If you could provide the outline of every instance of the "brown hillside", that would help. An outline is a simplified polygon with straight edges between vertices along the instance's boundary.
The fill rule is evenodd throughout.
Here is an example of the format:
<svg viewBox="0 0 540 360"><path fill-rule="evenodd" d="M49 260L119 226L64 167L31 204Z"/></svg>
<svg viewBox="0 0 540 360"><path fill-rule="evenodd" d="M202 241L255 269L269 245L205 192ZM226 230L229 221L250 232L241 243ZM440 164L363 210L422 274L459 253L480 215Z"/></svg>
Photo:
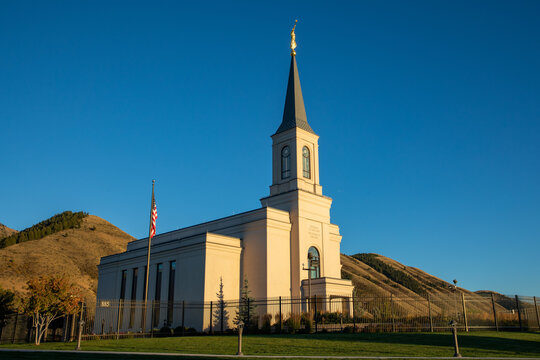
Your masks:
<svg viewBox="0 0 540 360"><path fill-rule="evenodd" d="M101 257L124 251L128 242L135 239L106 221L96 216L89 215L82 220L81 228L61 231L38 240L16 244L0 250L0 286L16 291L23 291L27 280L40 275L66 275L73 279L76 283L84 289L86 297L90 300L95 299L97 284L97 266Z"/></svg>
<svg viewBox="0 0 540 360"><path fill-rule="evenodd" d="M11 235L12 234L17 232L17 231L10 228L0 223L0 238L6 237Z"/></svg>
<svg viewBox="0 0 540 360"><path fill-rule="evenodd" d="M368 265L348 255L341 254L342 272L345 277L351 279L355 288L355 292L357 296L388 296L392 295L396 297L410 299L410 305L405 302L401 302L402 310L406 313L418 311L414 309L426 310L428 305L426 298L395 282L383 274L377 271ZM422 287L431 298L433 306L433 311L436 313L440 311L437 305L438 303L442 304L448 301L448 299L457 299L457 303L459 303L462 292L467 300L467 305L471 312L490 312L490 303L485 301L485 297L481 295L459 287L457 292L453 290L451 284L444 281L421 270L413 267L406 266L392 259L376 254L377 259L408 275L420 283ZM504 309L499 303L497 306L501 312Z"/></svg>

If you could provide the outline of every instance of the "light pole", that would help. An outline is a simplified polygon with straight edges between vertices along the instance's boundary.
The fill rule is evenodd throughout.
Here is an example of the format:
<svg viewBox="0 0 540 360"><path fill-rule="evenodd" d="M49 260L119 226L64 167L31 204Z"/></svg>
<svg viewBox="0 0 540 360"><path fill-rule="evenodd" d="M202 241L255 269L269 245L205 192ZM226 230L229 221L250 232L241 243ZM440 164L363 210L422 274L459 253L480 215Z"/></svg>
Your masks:
<svg viewBox="0 0 540 360"><path fill-rule="evenodd" d="M316 268L314 267L319 265L319 258L310 253L308 253L308 264L307 269L303 264L303 270L307 270L308 272L308 312L311 313L311 285L312 271Z"/></svg>
<svg viewBox="0 0 540 360"><path fill-rule="evenodd" d="M458 357L461 358L462 356L459 352L458 342L457 335L457 327L458 323L454 320L453 320L449 323L450 327L451 325L454 342L454 346L455 352L454 357Z"/></svg>
<svg viewBox="0 0 540 360"><path fill-rule="evenodd" d="M240 320L238 324L238 333L239 337L238 338L238 351L236 355L241 356L243 356L242 349L242 336L244 324L244 322Z"/></svg>

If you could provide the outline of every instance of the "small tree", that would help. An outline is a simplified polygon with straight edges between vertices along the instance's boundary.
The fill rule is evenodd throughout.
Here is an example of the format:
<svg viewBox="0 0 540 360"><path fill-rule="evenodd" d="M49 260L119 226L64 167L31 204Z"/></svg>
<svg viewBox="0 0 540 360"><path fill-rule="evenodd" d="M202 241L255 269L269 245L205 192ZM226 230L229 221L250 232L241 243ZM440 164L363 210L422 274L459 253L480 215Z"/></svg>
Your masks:
<svg viewBox="0 0 540 360"><path fill-rule="evenodd" d="M73 284L63 277L42 277L32 279L27 282L27 293L21 300L20 311L32 317L33 326L35 329L35 345L39 345L44 334L52 321L66 314L73 314L78 311L81 298L78 291Z"/></svg>
<svg viewBox="0 0 540 360"><path fill-rule="evenodd" d="M245 277L241 292L241 297L239 302L238 311L236 312L236 316L234 320L237 325L241 320L244 324L247 329L251 324L249 323L253 322L254 314L255 307L254 300L250 295L251 291L250 291L247 279Z"/></svg>
<svg viewBox="0 0 540 360"><path fill-rule="evenodd" d="M14 300L15 296L13 292L7 289L0 288L0 328L4 326L8 314L14 312Z"/></svg>
<svg viewBox="0 0 540 360"><path fill-rule="evenodd" d="M217 307L214 313L214 317L217 319L216 324L220 324L221 331L225 330L225 324L227 324L229 319L229 314L225 307L226 305L224 299L223 284L222 277L220 277L220 282L219 289L216 295L218 299L217 303Z"/></svg>

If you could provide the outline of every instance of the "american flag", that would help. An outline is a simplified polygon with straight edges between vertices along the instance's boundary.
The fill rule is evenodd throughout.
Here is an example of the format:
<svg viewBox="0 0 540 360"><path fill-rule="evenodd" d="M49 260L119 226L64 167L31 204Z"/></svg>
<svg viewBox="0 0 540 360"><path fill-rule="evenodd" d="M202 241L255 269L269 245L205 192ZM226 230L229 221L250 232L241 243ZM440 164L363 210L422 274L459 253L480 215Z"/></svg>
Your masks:
<svg viewBox="0 0 540 360"><path fill-rule="evenodd" d="M151 216L150 235L150 239L155 235L156 231L156 225L157 213L157 209L154 197L154 194L152 194L152 205Z"/></svg>

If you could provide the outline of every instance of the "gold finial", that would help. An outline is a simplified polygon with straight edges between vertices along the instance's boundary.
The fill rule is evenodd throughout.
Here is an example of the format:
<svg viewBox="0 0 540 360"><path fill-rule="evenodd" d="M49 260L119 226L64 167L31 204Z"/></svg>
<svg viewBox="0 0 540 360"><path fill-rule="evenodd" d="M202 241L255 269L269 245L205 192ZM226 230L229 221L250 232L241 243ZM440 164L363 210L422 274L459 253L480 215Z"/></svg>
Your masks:
<svg viewBox="0 0 540 360"><path fill-rule="evenodd" d="M291 50L291 55L294 56L296 55L295 49L297 46L295 39L295 29L297 22L297 20L295 20L295 23L292 29L291 34L291 42L290 46Z"/></svg>

